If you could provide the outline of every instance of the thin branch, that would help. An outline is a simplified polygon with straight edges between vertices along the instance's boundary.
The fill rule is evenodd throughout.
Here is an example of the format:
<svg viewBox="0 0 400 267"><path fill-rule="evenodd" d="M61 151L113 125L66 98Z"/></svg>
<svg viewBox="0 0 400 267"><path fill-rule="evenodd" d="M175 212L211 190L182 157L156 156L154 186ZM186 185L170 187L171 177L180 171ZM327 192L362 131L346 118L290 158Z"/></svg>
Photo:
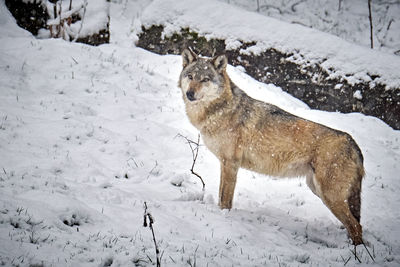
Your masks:
<svg viewBox="0 0 400 267"><path fill-rule="evenodd" d="M67 22L68 26L70 26L72 22L72 16L70 16L69 18L68 16ZM71 11L72 7L72 0L70 0L69 7L69 9L67 10Z"/></svg>
<svg viewBox="0 0 400 267"><path fill-rule="evenodd" d="M296 6L306 1L307 0L301 0L291 5L291 9L293 13L294 11L294 14L297 10L296 11Z"/></svg>
<svg viewBox="0 0 400 267"><path fill-rule="evenodd" d="M280 8L273 5L270 5L267 4L263 5L259 8L265 10L271 9L275 9L280 13L278 14L282 14L284 13Z"/></svg>
<svg viewBox="0 0 400 267"><path fill-rule="evenodd" d="M350 249L350 250L355 257L356 260L360 263L362 263L358 256L357 255L356 246L354 246L354 251Z"/></svg>
<svg viewBox="0 0 400 267"><path fill-rule="evenodd" d="M374 263L375 261L375 259L370 252L367 247L365 243L363 241L362 243L368 254L372 260Z"/></svg>
<svg viewBox="0 0 400 267"><path fill-rule="evenodd" d="M75 37L72 42L76 42L78 40L80 33L82 29L85 18L87 5L88 5L88 1L86 0L85 0L84 4L82 6L84 10L83 11L83 15L81 20L81 24L79 29Z"/></svg>
<svg viewBox="0 0 400 267"><path fill-rule="evenodd" d="M155 174L152 172L157 168L158 164L157 160L156 162L155 160L155 165L150 171L146 179L148 179L150 176L151 175Z"/></svg>
<svg viewBox="0 0 400 267"><path fill-rule="evenodd" d="M192 174L199 178L201 182L203 187L202 188L203 192L205 189L205 185L204 181L201 176L194 171L194 167L197 159L200 145L200 134L198 134L198 137L197 142L191 140L184 136L180 134L177 135L177 136L185 139L190 147L191 148L192 156L192 161L193 159L192 165L190 170Z"/></svg>
<svg viewBox="0 0 400 267"><path fill-rule="evenodd" d="M146 227L148 226L150 229L152 233L153 241L155 246L156 254L156 261L157 267L161 267L161 264L160 251L158 247L157 242L156 240L153 226L154 220L152 216L148 211L147 203L145 201L144 203L144 221L143 226ZM147 219L150 222L148 223L147 224ZM150 257L149 259L151 260Z"/></svg>
<svg viewBox="0 0 400 267"><path fill-rule="evenodd" d="M372 15L371 4L371 0L368 0L368 6L369 14L370 30L370 35L371 49L373 49L373 30Z"/></svg>
<svg viewBox="0 0 400 267"><path fill-rule="evenodd" d="M350 261L351 257L350 255L349 258L346 260L344 259L342 255L341 256L341 257L344 263L344 266L346 266L346 264Z"/></svg>

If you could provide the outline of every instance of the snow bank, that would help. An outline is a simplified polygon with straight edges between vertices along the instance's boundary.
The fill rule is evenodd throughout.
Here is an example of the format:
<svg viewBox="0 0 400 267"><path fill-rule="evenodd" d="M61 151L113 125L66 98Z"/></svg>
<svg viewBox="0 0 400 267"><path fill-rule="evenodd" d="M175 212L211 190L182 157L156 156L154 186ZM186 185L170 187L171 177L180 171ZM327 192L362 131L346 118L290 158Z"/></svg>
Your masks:
<svg viewBox="0 0 400 267"><path fill-rule="evenodd" d="M154 0L143 13L141 19L143 25L147 28L153 25L164 25L164 36L169 36L175 32L179 32L181 28L190 28L209 39L217 38L226 40L227 47L233 47L237 46L237 40L256 41L256 46L251 48L251 53L257 53L272 47L288 54L294 54L292 58L294 62L304 65L319 63L326 72L332 77L342 76L351 84L362 82L372 82L371 76L379 76L373 82L385 84L387 88L400 88L400 58L393 55L368 49L364 47L352 44L337 37L295 24L291 24L251 12L246 11L218 1L206 0L200 3L195 0L182 1L166 0Z"/></svg>
<svg viewBox="0 0 400 267"><path fill-rule="evenodd" d="M339 37L353 43L361 45L370 48L370 31L368 1L362 0L343 1L321 0L308 0L304 1L292 0L258 1L238 0L218 0L220 1L235 5L241 8L281 20L290 23L295 23L319 30ZM394 1L371 1L374 40L374 49L387 52L393 54L400 55L400 22L399 18L400 10L400 5Z"/></svg>

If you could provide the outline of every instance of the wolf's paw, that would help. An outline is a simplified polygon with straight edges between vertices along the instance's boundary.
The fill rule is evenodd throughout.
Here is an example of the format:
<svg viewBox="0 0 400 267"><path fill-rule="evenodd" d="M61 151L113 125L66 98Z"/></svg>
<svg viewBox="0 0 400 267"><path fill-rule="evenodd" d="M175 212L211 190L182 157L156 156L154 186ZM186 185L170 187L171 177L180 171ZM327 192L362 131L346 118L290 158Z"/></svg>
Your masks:
<svg viewBox="0 0 400 267"><path fill-rule="evenodd" d="M221 210L226 210L224 209L229 210L232 208L232 204L229 204L219 203L219 206Z"/></svg>

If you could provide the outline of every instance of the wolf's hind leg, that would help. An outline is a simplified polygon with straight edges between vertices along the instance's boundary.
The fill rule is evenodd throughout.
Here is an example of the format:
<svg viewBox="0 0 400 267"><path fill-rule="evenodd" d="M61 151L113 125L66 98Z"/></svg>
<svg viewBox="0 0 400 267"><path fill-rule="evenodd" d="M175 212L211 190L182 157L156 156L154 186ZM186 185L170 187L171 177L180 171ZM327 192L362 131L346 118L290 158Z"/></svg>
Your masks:
<svg viewBox="0 0 400 267"><path fill-rule="evenodd" d="M343 202L346 200L333 200L335 201L326 200L325 203L332 212L343 224L346 228L348 232L350 237L352 240L354 245L358 245L363 243L362 236L362 227L358 221L353 215L348 204L348 202Z"/></svg>
<svg viewBox="0 0 400 267"><path fill-rule="evenodd" d="M315 185L320 189L321 194L321 198L324 203L331 211L343 224L347 230L349 235L352 240L354 245L358 245L363 243L362 236L362 227L359 222L360 215L359 210L360 206L359 205L360 191L356 192L359 196L352 196L351 192L349 196L349 192L354 185L348 184L356 182L349 179L347 186L351 188L347 188L345 184L338 181L341 180L337 177L323 177L324 183L320 183L321 179L317 172L315 182L319 184ZM358 204L352 209L351 205L357 202ZM355 212L354 208L355 210L356 207L359 211ZM331 182L326 183L327 180Z"/></svg>
<svg viewBox="0 0 400 267"><path fill-rule="evenodd" d="M219 205L221 209L230 209L232 208L232 204L237 176L239 166L236 163L227 161L221 161L221 175L220 179L219 198Z"/></svg>

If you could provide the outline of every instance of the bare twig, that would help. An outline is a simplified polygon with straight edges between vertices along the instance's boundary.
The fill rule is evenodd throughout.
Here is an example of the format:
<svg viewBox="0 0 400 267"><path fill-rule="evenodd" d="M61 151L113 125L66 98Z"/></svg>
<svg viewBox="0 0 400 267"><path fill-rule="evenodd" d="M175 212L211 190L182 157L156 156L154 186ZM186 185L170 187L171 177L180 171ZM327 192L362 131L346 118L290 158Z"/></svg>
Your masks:
<svg viewBox="0 0 400 267"><path fill-rule="evenodd" d="M364 242L362 243L368 254L372 260L374 262L375 262L375 258L372 256L365 243Z"/></svg>
<svg viewBox="0 0 400 267"><path fill-rule="evenodd" d="M55 20L57 17L57 7L56 3L54 3L53 8L53 14ZM58 33L54 33L54 31L53 33L54 29L53 25L51 25L49 26L50 30L51 36L54 37L58 35Z"/></svg>
<svg viewBox="0 0 400 267"><path fill-rule="evenodd" d="M275 9L280 13L278 14L282 14L285 12L283 11L278 7L271 5L266 4L264 5L263 5L259 8L265 10L271 9Z"/></svg>
<svg viewBox="0 0 400 267"><path fill-rule="evenodd" d="M76 35L72 42L76 42L78 39L83 26L84 21L86 13L86 9L88 4L88 1L86 0L85 1L83 5L83 10L84 8L83 15L81 20L81 24L77 34Z"/></svg>
<svg viewBox="0 0 400 267"><path fill-rule="evenodd" d="M371 49L373 49L373 31L372 16L371 4L371 0L368 0L368 6L369 14L370 30L370 35Z"/></svg>
<svg viewBox="0 0 400 267"><path fill-rule="evenodd" d="M152 172L157 168L158 164L157 160L156 162L155 160L155 165L150 171L146 179L148 179L150 176L151 175L155 174Z"/></svg>
<svg viewBox="0 0 400 267"><path fill-rule="evenodd" d="M294 11L294 14L297 10L296 11L296 6L306 1L307 0L301 0L291 5L291 9L293 13Z"/></svg>
<svg viewBox="0 0 400 267"><path fill-rule="evenodd" d="M67 22L68 26L70 26L72 22L72 16L71 16L67 18ZM71 11L72 7L72 0L70 0L69 7L69 9L67 10Z"/></svg>
<svg viewBox="0 0 400 267"><path fill-rule="evenodd" d="M69 7L66 11L62 10L62 1L54 1L53 10L54 14L54 18L47 21L47 24L50 30L50 34L52 38L62 38L65 40L70 40L71 35L74 36L75 34L70 27L73 21L73 16L78 14L83 8L83 17L81 20L81 25L79 30L75 37L74 42L79 35L82 28L83 23L86 11L87 0L84 0L83 4L72 9L72 0L69 1Z"/></svg>
<svg viewBox="0 0 400 267"><path fill-rule="evenodd" d="M76 60L71 56L71 57L76 64L78 64L78 61Z"/></svg>
<svg viewBox="0 0 400 267"><path fill-rule="evenodd" d="M155 236L153 225L154 221L153 217L148 211L147 203L145 201L144 203L144 221L143 226L146 227L148 226L150 229L152 233L153 241L155 246L156 254L156 261L157 267L161 267L161 262L160 253ZM148 219L149 223L147 221ZM150 257L149 259L151 260Z"/></svg>
<svg viewBox="0 0 400 267"><path fill-rule="evenodd" d="M346 261L343 257L342 255L341 257L344 263L344 266L346 266L346 264L350 261L351 257L350 255L349 257Z"/></svg>
<svg viewBox="0 0 400 267"><path fill-rule="evenodd" d="M354 246L354 251L350 249L350 250L355 257L356 260L360 263L362 263L358 256L357 255L356 246Z"/></svg>
<svg viewBox="0 0 400 267"><path fill-rule="evenodd" d="M205 189L205 185L204 181L201 176L194 171L194 167L197 159L200 145L199 146L200 140L200 134L198 134L198 137L197 142L193 141L186 137L180 134L178 134L178 136L185 139L189 145L191 149L193 162L190 170L192 174L198 177L202 183L203 189L202 187L203 192Z"/></svg>

